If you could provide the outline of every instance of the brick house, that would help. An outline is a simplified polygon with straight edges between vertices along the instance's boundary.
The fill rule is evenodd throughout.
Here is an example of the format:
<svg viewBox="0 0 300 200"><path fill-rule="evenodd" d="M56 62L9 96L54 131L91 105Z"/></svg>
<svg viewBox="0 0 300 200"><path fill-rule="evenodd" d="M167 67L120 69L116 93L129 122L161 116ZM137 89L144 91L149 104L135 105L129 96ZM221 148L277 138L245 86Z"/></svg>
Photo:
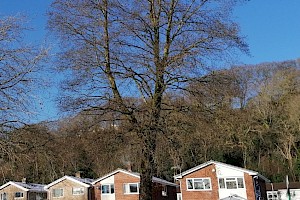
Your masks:
<svg viewBox="0 0 300 200"><path fill-rule="evenodd" d="M92 183L94 186L95 200L139 200L139 191L140 175L141 174L121 169L118 169L96 180ZM159 178L153 177L152 181L153 183L154 189L152 198L156 200L176 200L176 190L178 187L178 185Z"/></svg>
<svg viewBox="0 0 300 200"><path fill-rule="evenodd" d="M215 161L209 161L207 162L176 175L174 177L180 184L180 192L178 195L178 199L185 200L196 200L200 199L207 200L225 200L236 199L245 200L243 199L254 200L267 199L266 192L266 182L270 182L269 180L257 172L223 163Z"/></svg>
<svg viewBox="0 0 300 200"><path fill-rule="evenodd" d="M48 200L57 200L55 199L64 200L93 200L94 198L92 182L94 180L90 179L77 177L69 176L65 176L45 186L44 189L47 190L48 196Z"/></svg>
<svg viewBox="0 0 300 200"><path fill-rule="evenodd" d="M12 200L16 199L21 200L46 200L47 198L47 193L44 189L44 185L33 183L26 183L26 182L25 178L22 182L18 182L10 181L0 187L0 200Z"/></svg>

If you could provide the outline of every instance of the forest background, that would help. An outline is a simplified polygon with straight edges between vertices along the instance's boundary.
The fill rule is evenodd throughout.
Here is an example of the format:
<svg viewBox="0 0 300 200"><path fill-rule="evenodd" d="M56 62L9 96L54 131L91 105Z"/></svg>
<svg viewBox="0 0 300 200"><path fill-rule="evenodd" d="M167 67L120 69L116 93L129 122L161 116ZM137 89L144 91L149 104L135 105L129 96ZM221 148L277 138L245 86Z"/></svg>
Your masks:
<svg viewBox="0 0 300 200"><path fill-rule="evenodd" d="M275 182L282 181L287 174L295 181L299 181L300 175L300 165L299 152L300 146L299 63L296 59L282 62L272 62L250 65L234 64L232 60L224 64L232 67L215 66L202 76L200 82L194 82L185 86L179 93L171 92L165 93L163 100L164 108L161 113L161 118L163 122L163 134L157 134L154 157L157 168L154 175L171 181L173 175L183 170L188 169L211 159L220 161L258 171ZM43 81L52 72L48 67L52 60L50 47L31 45L21 37L31 29L22 25L26 22L22 15L15 15L11 17L6 16L0 19L1 47L2 53L0 57L1 69L1 139L0 143L1 153L0 157L1 181L4 183L10 180L20 180L25 176L30 182L48 183L66 174L71 175L78 171L85 177L96 178L119 167L126 168L130 165L134 171L142 171L143 156L140 150L144 148L140 137L133 131L129 121L120 120L120 112L88 113L75 104L76 112L54 121L45 121L37 123L28 123L28 116L33 116L38 112L36 102L40 103L36 97L41 88L47 87ZM126 98L126 103L137 105L136 110L143 110L147 105L143 100L135 96ZM40 73L40 69L47 69L47 75ZM58 100L63 111L67 107ZM143 114L138 117L148 119ZM6 57L12 59L7 62Z"/></svg>

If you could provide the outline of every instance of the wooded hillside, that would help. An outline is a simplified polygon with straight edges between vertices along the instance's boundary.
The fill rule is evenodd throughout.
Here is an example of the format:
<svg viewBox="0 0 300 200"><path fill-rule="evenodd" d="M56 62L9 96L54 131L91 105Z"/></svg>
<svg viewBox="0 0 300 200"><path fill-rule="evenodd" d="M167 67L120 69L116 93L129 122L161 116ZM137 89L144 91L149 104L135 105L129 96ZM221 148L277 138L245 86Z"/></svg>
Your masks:
<svg viewBox="0 0 300 200"><path fill-rule="evenodd" d="M259 171L274 182L282 181L287 173L291 180L295 181L300 179L300 161L299 157L300 141L300 72L297 60L277 63L265 63L253 66L237 66L227 70L215 71L201 78L201 84L188 85L180 94L169 93L164 97L162 106L163 112L164 134L158 136L156 143L155 161L157 166L157 176L171 180L173 175L211 159ZM82 111L74 116L54 122L47 122L25 126L2 135L0 143L1 152L0 157L1 183L11 180L20 180L25 176L29 182L48 183L64 175L71 175L80 170L85 177L96 178L119 167L126 168L130 165L134 171L140 171L142 141L132 130L131 126L119 115L112 112L98 114ZM143 114L146 107L145 100L132 97L127 97L128 103L136 104L141 114L137 117L141 120L148 118Z"/></svg>

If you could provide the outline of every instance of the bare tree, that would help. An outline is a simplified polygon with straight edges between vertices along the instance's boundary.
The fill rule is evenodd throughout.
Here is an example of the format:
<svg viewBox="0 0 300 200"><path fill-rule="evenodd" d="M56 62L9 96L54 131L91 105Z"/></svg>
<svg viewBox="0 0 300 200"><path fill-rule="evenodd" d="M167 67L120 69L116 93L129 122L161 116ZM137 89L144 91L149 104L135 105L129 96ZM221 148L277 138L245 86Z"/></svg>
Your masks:
<svg viewBox="0 0 300 200"><path fill-rule="evenodd" d="M118 120L127 120L131 126L131 132L136 133L142 143L142 153L140 199L151 199L152 189L151 177L156 174L156 165L155 154L157 136L164 133L164 119L161 114L165 110L176 110L164 102L164 95L168 92L184 89L187 83L199 80L201 75L205 74L210 67L209 63L214 60L222 58L233 50L247 50L247 46L239 35L239 26L230 19L232 7L236 1L192 0L155 0L127 1L123 2L116 0L55 0L49 13L49 26L60 38L62 42L62 52L59 58L59 69L66 71L66 80L63 85L65 95L61 100L61 106L67 110L85 110L90 114L104 114L110 112L115 112Z"/></svg>
<svg viewBox="0 0 300 200"><path fill-rule="evenodd" d="M38 49L32 46L25 44L23 34L29 29L27 28L24 16L10 16L6 17L0 17L0 150L1 148L0 160L1 164L9 159L15 159L15 148L18 148L16 144L12 141L12 137L7 134L28 122L33 113L33 105L34 101L33 94L33 90L37 83L37 72L40 67L40 63L46 55L47 51L42 49Z"/></svg>
<svg viewBox="0 0 300 200"><path fill-rule="evenodd" d="M33 97L32 92L33 88L32 86L36 85L37 81L36 73L40 66L39 65L41 61L45 58L47 51L43 49L38 49L30 45L24 44L24 40L23 35L26 30L30 30L24 25L26 24L24 16L10 16L0 18L0 129L5 130L10 129L25 123L26 119L32 111L32 107Z"/></svg>
<svg viewBox="0 0 300 200"><path fill-rule="evenodd" d="M258 96L253 99L254 111L258 122L259 121L260 125L256 127L257 129L264 138L271 137L275 138L274 147L273 152L278 155L287 165L286 172L291 176L293 180L296 180L295 169L295 164L298 158L298 145L300 137L299 132L299 125L296 119L299 115L298 107L295 103L299 98L299 70L292 65L289 67L284 67L279 70L273 71L272 76L264 82Z"/></svg>

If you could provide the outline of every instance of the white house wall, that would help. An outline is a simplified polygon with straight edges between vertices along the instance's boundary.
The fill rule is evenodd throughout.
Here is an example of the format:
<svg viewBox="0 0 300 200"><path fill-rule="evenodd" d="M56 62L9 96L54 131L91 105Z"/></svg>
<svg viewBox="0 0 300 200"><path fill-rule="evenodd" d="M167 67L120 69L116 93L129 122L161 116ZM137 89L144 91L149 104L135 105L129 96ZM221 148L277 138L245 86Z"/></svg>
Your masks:
<svg viewBox="0 0 300 200"><path fill-rule="evenodd" d="M229 167L218 165L216 165L216 174L218 178L232 178L243 177L244 180L244 172L233 169ZM244 187L246 188L228 189L220 189L218 184L219 192L219 197L220 199L228 197L228 196L237 195L246 199L247 199L246 187L245 180L244 181Z"/></svg>
<svg viewBox="0 0 300 200"><path fill-rule="evenodd" d="M101 194L101 200L113 200L117 199L115 197L115 193L113 194ZM102 184L100 185L105 184L114 184L114 176L111 176L107 178L99 182Z"/></svg>
<svg viewBox="0 0 300 200"><path fill-rule="evenodd" d="M111 176L107 178L99 182L102 184L109 184L114 183L114 176Z"/></svg>
<svg viewBox="0 0 300 200"><path fill-rule="evenodd" d="M216 170L218 178L219 177L242 177L244 176L244 172L235 170L236 169L229 168L224 166L216 165Z"/></svg>
<svg viewBox="0 0 300 200"><path fill-rule="evenodd" d="M300 200L300 189L290 189L291 199L292 200ZM286 188L285 190L278 190L278 196L280 200L288 200L287 192Z"/></svg>

